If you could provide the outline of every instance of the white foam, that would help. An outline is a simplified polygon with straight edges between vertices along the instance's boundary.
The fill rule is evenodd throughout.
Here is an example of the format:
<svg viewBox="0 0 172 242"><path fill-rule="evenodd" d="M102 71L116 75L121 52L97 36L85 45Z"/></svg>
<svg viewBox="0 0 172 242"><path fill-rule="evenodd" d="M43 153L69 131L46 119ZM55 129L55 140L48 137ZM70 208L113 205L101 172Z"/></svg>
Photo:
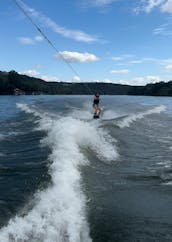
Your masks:
<svg viewBox="0 0 172 242"><path fill-rule="evenodd" d="M35 197L35 205L31 211L24 217L17 216L13 219L10 220L8 225L0 230L0 241L6 242L9 241L57 242L90 242L89 227L86 218L86 198L82 190L82 181L80 171L80 167L88 163L80 148L88 147L94 151L101 159L103 161L108 161L115 160L118 154L110 136L101 129L98 129L92 124L75 119L71 117L63 117L56 120L44 114L44 116L34 109L30 108L26 105L18 105L21 109L40 117L39 128L40 129L47 131L47 136L42 142L47 145L53 150L49 158L52 162L50 166L49 172L52 178L52 184L45 190L37 193Z"/></svg>
<svg viewBox="0 0 172 242"><path fill-rule="evenodd" d="M35 116L39 116L40 117L41 116L41 112L38 112L34 107L30 108L27 104L18 103L15 105L23 111L29 114L31 114L31 113L35 115Z"/></svg>
<svg viewBox="0 0 172 242"><path fill-rule="evenodd" d="M0 141L4 140L6 136L7 135L1 134L0 135Z"/></svg>
<svg viewBox="0 0 172 242"><path fill-rule="evenodd" d="M140 113L134 114L129 115L129 116L124 118L124 119L119 121L118 123L117 121L117 124L120 128L129 127L131 123L132 123L137 120L140 119L144 118L145 116L157 113L157 114L162 112L166 110L166 107L163 105L156 107L152 109L150 109L146 111Z"/></svg>
<svg viewBox="0 0 172 242"><path fill-rule="evenodd" d="M172 165L172 161L170 160L165 160L161 162L157 162L156 164L160 166L171 165ZM162 160L164 158L162 155Z"/></svg>
<svg viewBox="0 0 172 242"><path fill-rule="evenodd" d="M83 108L77 108L73 107L72 110L72 112L70 112L70 116L77 119L83 120L87 120L92 119L94 110L92 107L91 103L89 102L85 102L82 107Z"/></svg>
<svg viewBox="0 0 172 242"><path fill-rule="evenodd" d="M90 119L91 120L93 116L93 112L90 111L92 110L88 110L76 109L77 110L72 110L74 111L70 114L73 118L85 120L89 120Z"/></svg>
<svg viewBox="0 0 172 242"><path fill-rule="evenodd" d="M120 117L124 115L124 113L115 112L112 110L107 110L103 111L103 119L109 120L114 119Z"/></svg>
<svg viewBox="0 0 172 242"><path fill-rule="evenodd" d="M172 185L172 181L170 181L162 183L162 185L166 185L171 186Z"/></svg>
<svg viewBox="0 0 172 242"><path fill-rule="evenodd" d="M6 134L0 134L0 141L2 141L12 136L16 136L20 134L23 134L23 132L13 131L9 131L11 132L6 132Z"/></svg>

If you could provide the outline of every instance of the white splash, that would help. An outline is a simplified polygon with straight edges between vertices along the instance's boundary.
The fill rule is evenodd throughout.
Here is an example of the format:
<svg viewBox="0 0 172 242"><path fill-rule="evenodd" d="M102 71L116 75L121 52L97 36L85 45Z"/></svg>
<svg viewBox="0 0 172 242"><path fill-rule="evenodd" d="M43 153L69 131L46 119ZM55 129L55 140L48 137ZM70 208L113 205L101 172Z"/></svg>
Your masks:
<svg viewBox="0 0 172 242"><path fill-rule="evenodd" d="M10 241L45 242L88 242L92 241L89 235L89 227L86 218L86 198L82 190L80 168L80 167L89 163L79 148L89 147L104 161L108 161L115 160L118 155L115 147L112 143L109 135L101 129L97 129L95 125L68 117L62 117L57 119L53 119L45 114L43 115L34 109L30 108L26 105L21 104L17 106L28 113L31 113L40 118L39 125L39 129L47 131L47 137L42 142L50 147L52 152L49 158L52 162L50 166L49 172L52 178L52 183L46 190L38 192L35 197L35 205L31 211L29 211L25 217L17 216L9 221L8 225L0 230L0 241L6 242Z"/></svg>
<svg viewBox="0 0 172 242"><path fill-rule="evenodd" d="M147 110L147 111L135 114L132 114L126 117L122 120L121 119L118 123L117 121L117 124L120 128L129 127L131 123L132 123L137 120L140 119L144 118L145 116L157 113L157 114L162 112L166 110L166 107L163 105L156 107L152 109Z"/></svg>

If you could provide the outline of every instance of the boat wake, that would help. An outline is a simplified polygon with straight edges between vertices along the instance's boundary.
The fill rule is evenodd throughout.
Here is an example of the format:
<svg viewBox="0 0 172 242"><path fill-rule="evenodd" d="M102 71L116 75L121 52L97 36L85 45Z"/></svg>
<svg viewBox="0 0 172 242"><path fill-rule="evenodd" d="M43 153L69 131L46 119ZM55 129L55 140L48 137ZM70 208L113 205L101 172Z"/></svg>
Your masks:
<svg viewBox="0 0 172 242"><path fill-rule="evenodd" d="M117 120L117 126L121 128L129 127L132 123L138 120L143 118L148 115L154 114L158 114L165 111L166 109L167 108L163 105L161 105L143 112L128 115L120 120Z"/></svg>
<svg viewBox="0 0 172 242"><path fill-rule="evenodd" d="M82 186L81 167L89 164L89 162L84 155L81 148L89 148L97 155L102 162L107 162L114 161L118 155L114 141L110 135L101 128L97 129L96 124L83 121L70 117L63 117L57 116L56 118L47 113L41 112L34 107L30 107L24 104L18 104L18 108L27 113L36 116L37 129L47 131L47 137L40 141L44 145L49 146L51 150L51 154L49 157L49 173L51 176L51 183L46 190L37 191L34 198L34 207L23 216L18 215L10 220L7 226L3 227L0 231L0 241L6 242L11 241L48 242L52 241L65 242L88 242L92 241L89 234L89 225L87 219L86 207L87 203L87 199L83 191Z"/></svg>

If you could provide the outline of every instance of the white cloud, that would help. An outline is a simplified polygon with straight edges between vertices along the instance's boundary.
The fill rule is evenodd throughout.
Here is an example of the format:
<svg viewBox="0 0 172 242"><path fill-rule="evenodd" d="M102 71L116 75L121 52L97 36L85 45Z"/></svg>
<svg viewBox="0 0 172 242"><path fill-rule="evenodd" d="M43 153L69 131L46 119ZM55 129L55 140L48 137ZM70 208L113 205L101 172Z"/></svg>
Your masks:
<svg viewBox="0 0 172 242"><path fill-rule="evenodd" d="M146 79L147 81L152 83L159 82L160 82L160 78L161 77L157 76L150 75L146 77Z"/></svg>
<svg viewBox="0 0 172 242"><path fill-rule="evenodd" d="M144 12L149 13L155 9L156 8L163 13L167 13L172 14L172 0L141 0L139 4L139 6L134 9L135 13L138 14L141 12ZM157 27L152 31L154 35L159 35L167 37L172 37L172 22L170 18L167 22Z"/></svg>
<svg viewBox="0 0 172 242"><path fill-rule="evenodd" d="M59 78L55 77L56 76L41 75L37 70L33 69L29 69L21 72L18 73L25 75L27 75L33 77L39 78L48 82L59 82Z"/></svg>
<svg viewBox="0 0 172 242"><path fill-rule="evenodd" d="M143 86L149 83L154 83L159 82L161 81L159 76L147 75L149 76L137 77L131 79L125 80L119 80L103 79L102 80L100 79L95 80L92 82L103 83L111 83L127 85L138 86Z"/></svg>
<svg viewBox="0 0 172 242"><path fill-rule="evenodd" d="M162 59L162 62L168 64L172 64L172 59L170 58L166 59Z"/></svg>
<svg viewBox="0 0 172 242"><path fill-rule="evenodd" d="M130 54L123 54L125 55L115 56L111 57L112 60L119 63L116 64L123 66L121 65L136 64L140 64L144 62L154 62L163 61L161 60L156 58L150 57L137 58L137 56Z"/></svg>
<svg viewBox="0 0 172 242"><path fill-rule="evenodd" d="M170 65L166 65L165 68L167 71L172 71L172 64L168 64Z"/></svg>
<svg viewBox="0 0 172 242"><path fill-rule="evenodd" d="M81 63L88 62L94 62L99 60L100 59L93 54L87 53L88 52L83 53L75 52L64 51L62 52L58 52L60 53L55 56L59 59L62 59L67 61L70 62L83 62Z"/></svg>
<svg viewBox="0 0 172 242"><path fill-rule="evenodd" d="M163 13L172 13L172 0L141 0L138 7L135 9L137 9L136 12L137 14L141 12L144 12L149 13L155 9L156 8ZM172 36L172 23L170 19L168 22L157 27L153 30L153 34L158 35L168 36Z"/></svg>
<svg viewBox="0 0 172 242"><path fill-rule="evenodd" d="M101 79L103 80L98 79L97 80L93 80L93 82L100 83L113 83L113 81L109 79Z"/></svg>
<svg viewBox="0 0 172 242"><path fill-rule="evenodd" d="M172 0L168 0L162 5L161 9L163 13L164 12L172 13Z"/></svg>
<svg viewBox="0 0 172 242"><path fill-rule="evenodd" d="M158 27L153 30L153 34L157 35L162 34L164 34L165 30L166 32L166 27L164 26L160 26Z"/></svg>
<svg viewBox="0 0 172 242"><path fill-rule="evenodd" d="M31 45L37 43L35 42L39 42L43 41L43 37L39 36L36 36L32 38L28 37L19 37L18 40L20 43L27 45Z"/></svg>
<svg viewBox="0 0 172 242"><path fill-rule="evenodd" d="M80 6L84 8L88 8L92 7L101 8L101 9L106 7L107 6L111 5L112 4L117 1L119 0L78 0Z"/></svg>
<svg viewBox="0 0 172 242"><path fill-rule="evenodd" d="M116 74L127 74L131 71L127 69L121 69L119 70L111 70L111 72L109 73Z"/></svg>
<svg viewBox="0 0 172 242"><path fill-rule="evenodd" d="M171 31L172 27L172 22L168 21L170 22L161 25L153 30L153 34L158 35L168 36L172 36L172 29Z"/></svg>
<svg viewBox="0 0 172 242"><path fill-rule="evenodd" d="M78 76L74 76L72 80L75 82L80 82L81 80L82 79Z"/></svg>
<svg viewBox="0 0 172 242"><path fill-rule="evenodd" d="M24 71L20 73L22 74L32 76L38 76L40 74L37 70L31 69L27 70Z"/></svg>
<svg viewBox="0 0 172 242"><path fill-rule="evenodd" d="M60 81L58 77L53 76L41 75L40 78L48 82L59 82Z"/></svg>
<svg viewBox="0 0 172 242"><path fill-rule="evenodd" d="M119 56L116 56L112 57L112 60L116 61L120 61L123 60L123 57Z"/></svg>
<svg viewBox="0 0 172 242"><path fill-rule="evenodd" d="M143 86L149 83L154 83L159 82L161 81L159 76L158 76L148 75L150 76L140 77L136 77L132 79L128 80L122 80L118 81L118 83L123 84L130 85L139 86Z"/></svg>
<svg viewBox="0 0 172 242"><path fill-rule="evenodd" d="M141 0L138 6L134 9L135 13L137 13L137 14L141 12L144 12L149 13L156 8L160 8L158 9L162 12L165 12L172 13L172 0Z"/></svg>
<svg viewBox="0 0 172 242"><path fill-rule="evenodd" d="M143 63L143 62L142 58L141 60L132 60L128 62L131 64L139 64Z"/></svg>
<svg viewBox="0 0 172 242"><path fill-rule="evenodd" d="M51 19L44 16L44 17L42 16L39 20L53 31L67 38L70 38L75 40L78 41L90 43L93 42L98 41L98 39L94 36L92 36L82 31L78 30L71 30L64 27L60 26L53 21Z"/></svg>
<svg viewBox="0 0 172 242"><path fill-rule="evenodd" d="M41 25L45 26L52 30L54 32L59 34L64 37L76 40L77 41L85 42L89 43L98 41L98 38L94 36L88 34L80 30L74 30L68 29L59 25L49 18L35 10L35 9L29 7L25 4L22 4L26 12L30 15L36 19L41 23Z"/></svg>
<svg viewBox="0 0 172 242"><path fill-rule="evenodd" d="M43 37L38 35L37 37L36 35L34 39L36 39L34 40L39 42L43 41Z"/></svg>
<svg viewBox="0 0 172 242"><path fill-rule="evenodd" d="M106 78L104 79L99 79L93 80L90 82L105 83L110 83L126 85L139 86L143 86L150 83L156 83L161 81L160 77L159 76L149 75L147 76L139 77L131 78L133 79L123 80L124 79L118 80L114 80Z"/></svg>
<svg viewBox="0 0 172 242"><path fill-rule="evenodd" d="M111 60L118 61L123 61L131 58L135 56L131 54L123 54L123 55L110 57L113 59Z"/></svg>
<svg viewBox="0 0 172 242"><path fill-rule="evenodd" d="M26 37L19 37L18 39L20 43L27 45L31 45L35 43L34 42L33 39Z"/></svg>
<svg viewBox="0 0 172 242"><path fill-rule="evenodd" d="M137 64L149 62L152 63L150 62L161 65L167 64L165 65L169 64L172 64L172 59L170 58L164 59L160 58L148 57L143 57L139 59L140 58L135 57L136 59L129 58L129 57L125 59L121 56L117 56L119 57L112 57L113 60L118 61L120 62L115 65L127 66L125 65L136 64ZM132 58L132 55L131 56Z"/></svg>
<svg viewBox="0 0 172 242"><path fill-rule="evenodd" d="M147 12L148 13L152 11L152 9L155 9L153 8L161 6L164 2L164 0L148 0L146 5L144 9L146 13Z"/></svg>
<svg viewBox="0 0 172 242"><path fill-rule="evenodd" d="M92 5L98 6L102 6L109 5L116 1L117 0L95 0L93 1L89 1L93 4Z"/></svg>
<svg viewBox="0 0 172 242"><path fill-rule="evenodd" d="M160 59L152 57L143 57L143 58L136 60L132 60L127 63L132 64L136 64L140 63L149 62L161 64L165 62L169 63L168 62L172 59Z"/></svg>

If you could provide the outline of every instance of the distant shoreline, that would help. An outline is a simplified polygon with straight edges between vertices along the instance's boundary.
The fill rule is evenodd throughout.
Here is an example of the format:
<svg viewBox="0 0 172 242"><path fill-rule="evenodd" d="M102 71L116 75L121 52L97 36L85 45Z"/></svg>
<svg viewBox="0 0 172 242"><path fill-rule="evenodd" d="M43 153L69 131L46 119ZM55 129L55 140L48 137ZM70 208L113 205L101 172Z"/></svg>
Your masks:
<svg viewBox="0 0 172 242"><path fill-rule="evenodd" d="M172 81L166 82L168 83L163 82L159 82L154 84L148 84L144 86L134 86L118 84L108 83L84 82L85 83L74 82L76 83L70 82L47 82L41 79L19 74L15 71L5 72L0 71L0 95L17 95L15 96L22 95L92 95L96 92L98 92L102 95L121 95L144 96L172 96Z"/></svg>

